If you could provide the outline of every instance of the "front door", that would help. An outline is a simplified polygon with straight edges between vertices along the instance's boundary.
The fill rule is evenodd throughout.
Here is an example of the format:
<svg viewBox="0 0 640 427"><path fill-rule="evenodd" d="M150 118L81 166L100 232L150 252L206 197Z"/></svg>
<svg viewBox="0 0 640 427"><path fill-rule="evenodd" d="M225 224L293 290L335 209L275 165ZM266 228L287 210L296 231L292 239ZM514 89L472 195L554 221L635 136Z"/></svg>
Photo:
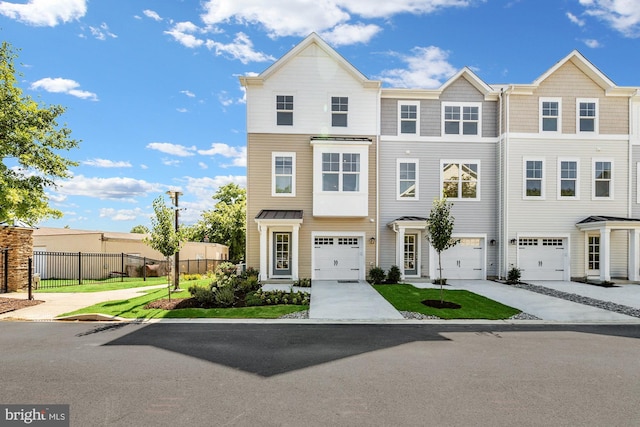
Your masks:
<svg viewBox="0 0 640 427"><path fill-rule="evenodd" d="M417 234L405 234L404 239L404 274L407 276L413 276L417 275Z"/></svg>
<svg viewBox="0 0 640 427"><path fill-rule="evenodd" d="M291 276L291 233L283 232L273 232L273 267L272 276Z"/></svg>
<svg viewBox="0 0 640 427"><path fill-rule="evenodd" d="M600 276L600 235L588 235L588 261L587 276Z"/></svg>

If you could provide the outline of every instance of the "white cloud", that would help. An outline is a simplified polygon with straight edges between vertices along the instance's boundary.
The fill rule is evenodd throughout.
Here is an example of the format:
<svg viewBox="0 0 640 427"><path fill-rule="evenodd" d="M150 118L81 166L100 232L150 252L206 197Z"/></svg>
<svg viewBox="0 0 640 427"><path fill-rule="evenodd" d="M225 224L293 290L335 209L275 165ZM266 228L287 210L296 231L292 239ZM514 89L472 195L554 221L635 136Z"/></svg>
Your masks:
<svg viewBox="0 0 640 427"><path fill-rule="evenodd" d="M640 9L637 0L579 0L580 4L585 7L587 15L593 16L598 18L609 24L612 28L621 33L624 37L635 38L640 37Z"/></svg>
<svg viewBox="0 0 640 427"><path fill-rule="evenodd" d="M29 0L25 3L18 4L5 1L0 1L0 14L29 25L40 26L48 26L53 27L61 23L66 23L81 18L86 14L87 8L86 0Z"/></svg>
<svg viewBox="0 0 640 427"><path fill-rule="evenodd" d="M357 24L353 25L347 24L340 24L328 31L321 34L322 38L328 43L334 46L348 45L358 43L365 43L369 41L378 33L382 30L379 26L372 24Z"/></svg>
<svg viewBox="0 0 640 427"><path fill-rule="evenodd" d="M91 33L96 39L101 40L106 40L107 37L113 38L117 38L117 35L116 35L110 31L107 24L105 23L101 23L100 27L96 27L90 26L89 28L91 32Z"/></svg>
<svg viewBox="0 0 640 427"><path fill-rule="evenodd" d="M601 43L598 40L594 39L585 39L583 41L587 47L592 48L597 48L602 47Z"/></svg>
<svg viewBox="0 0 640 427"><path fill-rule="evenodd" d="M397 56L408 65L406 69L391 69L382 71L381 75L376 77L392 87L437 88L447 79L454 75L457 70L448 61L449 53L435 46L427 47L416 47L412 49L412 55L403 55L396 53L391 54Z"/></svg>
<svg viewBox="0 0 640 427"><path fill-rule="evenodd" d="M208 165L206 163L202 162L198 162L198 166L202 169L208 169Z"/></svg>
<svg viewBox="0 0 640 427"><path fill-rule="evenodd" d="M221 55L225 54L246 64L250 62L259 62L274 61L275 58L264 53L255 51L254 48L253 43L246 34L239 32L231 43L226 44L207 39L206 46L209 50L215 50L215 55Z"/></svg>
<svg viewBox="0 0 640 427"><path fill-rule="evenodd" d="M187 97L194 98L196 95L192 92L188 90L183 90L179 92L181 93L187 96Z"/></svg>
<svg viewBox="0 0 640 427"><path fill-rule="evenodd" d="M171 159L163 158L162 161L163 164L167 166L177 166L181 164L181 161L176 159Z"/></svg>
<svg viewBox="0 0 640 427"><path fill-rule="evenodd" d="M96 158L92 159L81 162L86 165L104 168L125 168L132 167L131 163L127 161L114 161L106 159Z"/></svg>
<svg viewBox="0 0 640 427"><path fill-rule="evenodd" d="M145 196L149 193L159 191L159 186L145 181L131 178L121 177L104 178L90 177L86 177L82 175L77 175L66 181L59 182L58 193L69 196L83 196L104 199L121 199L134 201L135 197L141 197Z"/></svg>
<svg viewBox="0 0 640 427"><path fill-rule="evenodd" d="M39 80L31 84L30 88L33 90L42 89L48 92L55 93L64 93L83 99L88 99L94 101L98 101L98 97L95 93L77 89L81 85L73 80L61 78L51 78L47 77Z"/></svg>
<svg viewBox="0 0 640 427"><path fill-rule="evenodd" d="M233 160L231 164L222 165L222 167L228 167L232 166L237 167L246 167L246 163L247 151L246 146L238 147L232 147L223 143L213 143L210 149L206 150L198 150L198 154L205 156L212 156L219 155Z"/></svg>
<svg viewBox="0 0 640 427"><path fill-rule="evenodd" d="M566 15L569 20L573 23L581 27L582 27L585 25L585 21L579 18L575 15L570 12L567 12Z"/></svg>
<svg viewBox="0 0 640 427"><path fill-rule="evenodd" d="M418 15L432 13L444 8L451 7L466 7L478 2L477 0L396 0L392 1L386 0L347 0L341 1L333 0L337 3L344 5L345 9L353 13L366 18L376 18L387 17L401 13L408 13Z"/></svg>
<svg viewBox="0 0 640 427"><path fill-rule="evenodd" d="M182 145L169 143L159 142L152 142L147 145L146 148L156 150L164 153L182 157L186 157L195 155L196 146L186 147Z"/></svg>
<svg viewBox="0 0 640 427"><path fill-rule="evenodd" d="M143 11L143 14L149 18L150 18L156 21L162 21L162 19L158 13L152 10L148 9L147 9Z"/></svg>
<svg viewBox="0 0 640 427"><path fill-rule="evenodd" d="M99 216L102 218L108 218L115 221L131 221L141 217L147 218L152 214L145 212L140 208L132 209L124 209L102 208L99 212Z"/></svg>
<svg viewBox="0 0 640 427"><path fill-rule="evenodd" d="M188 21L186 22L179 22L174 25L169 31L165 31L164 33L170 35L177 41L184 46L190 48L196 48L201 46L205 43L204 40L200 39L193 35L194 33L200 32L200 29L194 24Z"/></svg>
<svg viewBox="0 0 640 427"><path fill-rule="evenodd" d="M176 110L181 113L185 113L188 112L188 109L184 108L177 108Z"/></svg>

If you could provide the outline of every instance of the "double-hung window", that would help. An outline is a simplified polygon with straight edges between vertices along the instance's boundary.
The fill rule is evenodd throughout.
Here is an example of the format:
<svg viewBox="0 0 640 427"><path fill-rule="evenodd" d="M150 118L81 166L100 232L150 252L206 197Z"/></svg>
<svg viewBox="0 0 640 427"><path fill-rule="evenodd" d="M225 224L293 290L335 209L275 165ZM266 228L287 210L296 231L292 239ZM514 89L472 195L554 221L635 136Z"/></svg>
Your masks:
<svg viewBox="0 0 640 427"><path fill-rule="evenodd" d="M545 133L550 132L561 132L561 98L540 98L540 131Z"/></svg>
<svg viewBox="0 0 640 427"><path fill-rule="evenodd" d="M272 196L295 196L295 153L286 153L274 152L272 155L273 170L272 181Z"/></svg>
<svg viewBox="0 0 640 427"><path fill-rule="evenodd" d="M358 192L360 188L359 184L360 180L360 154L356 153L322 153L322 191Z"/></svg>
<svg viewBox="0 0 640 427"><path fill-rule="evenodd" d="M460 103L458 104L442 103L442 116L443 122L442 126L444 135L450 135L481 136L481 107L480 103Z"/></svg>
<svg viewBox="0 0 640 427"><path fill-rule="evenodd" d="M276 95L276 113L277 125L288 126L293 126L293 115L294 101L292 95Z"/></svg>
<svg viewBox="0 0 640 427"><path fill-rule="evenodd" d="M580 99L576 99L577 121L576 125L578 133L598 133L599 129L598 124L598 99Z"/></svg>
<svg viewBox="0 0 640 427"><path fill-rule="evenodd" d="M579 161L572 159L564 159L560 158L558 161L558 199L579 199Z"/></svg>
<svg viewBox="0 0 640 427"><path fill-rule="evenodd" d="M348 97L331 97L332 124L332 127L347 127L348 101Z"/></svg>
<svg viewBox="0 0 640 427"><path fill-rule="evenodd" d="M442 161L441 164L442 177L441 181L442 185L442 195L448 199L471 200L476 200L480 198L479 189L479 177L480 161Z"/></svg>
<svg viewBox="0 0 640 427"><path fill-rule="evenodd" d="M524 198L533 198L537 199L544 198L544 161L541 159L524 159Z"/></svg>
<svg viewBox="0 0 640 427"><path fill-rule="evenodd" d="M419 101L400 101L398 105L399 129L399 134L412 134L419 135Z"/></svg>
<svg viewBox="0 0 640 427"><path fill-rule="evenodd" d="M613 199L613 161L607 160L593 159L593 199Z"/></svg>
<svg viewBox="0 0 640 427"><path fill-rule="evenodd" d="M418 159L397 159L397 200L418 200Z"/></svg>

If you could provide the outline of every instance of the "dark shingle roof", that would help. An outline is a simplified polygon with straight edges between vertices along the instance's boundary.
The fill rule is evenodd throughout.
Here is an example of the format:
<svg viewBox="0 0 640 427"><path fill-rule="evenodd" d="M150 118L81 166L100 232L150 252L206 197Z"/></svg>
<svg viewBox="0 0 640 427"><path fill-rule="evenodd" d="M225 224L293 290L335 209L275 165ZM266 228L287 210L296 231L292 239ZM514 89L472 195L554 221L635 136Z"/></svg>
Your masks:
<svg viewBox="0 0 640 427"><path fill-rule="evenodd" d="M617 217L609 216L597 216L593 215L595 216L590 216L578 222L577 224L583 224L596 222L613 221L640 222L640 219L632 218Z"/></svg>
<svg viewBox="0 0 640 427"><path fill-rule="evenodd" d="M284 220L303 219L303 210L262 210L256 215L255 219L280 219Z"/></svg>

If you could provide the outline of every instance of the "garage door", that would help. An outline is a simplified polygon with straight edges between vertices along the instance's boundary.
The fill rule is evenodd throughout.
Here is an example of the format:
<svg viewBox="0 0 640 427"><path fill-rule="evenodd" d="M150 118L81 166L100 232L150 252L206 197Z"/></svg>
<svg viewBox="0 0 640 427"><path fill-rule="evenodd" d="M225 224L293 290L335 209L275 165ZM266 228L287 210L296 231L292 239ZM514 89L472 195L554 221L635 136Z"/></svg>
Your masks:
<svg viewBox="0 0 640 427"><path fill-rule="evenodd" d="M357 280L360 278L361 264L361 239L357 237L341 236L334 237L314 237L314 250L313 254L314 262L313 266L314 270L313 279L320 280Z"/></svg>
<svg viewBox="0 0 640 427"><path fill-rule="evenodd" d="M562 238L519 238L518 255L519 266L522 280L564 280L564 270L566 247L566 241Z"/></svg>
<svg viewBox="0 0 640 427"><path fill-rule="evenodd" d="M443 267L442 277L449 279L485 279L484 268L485 259L484 252L484 238L460 238L458 244L442 252L442 269ZM438 261L436 252L436 257L434 260L437 269Z"/></svg>

